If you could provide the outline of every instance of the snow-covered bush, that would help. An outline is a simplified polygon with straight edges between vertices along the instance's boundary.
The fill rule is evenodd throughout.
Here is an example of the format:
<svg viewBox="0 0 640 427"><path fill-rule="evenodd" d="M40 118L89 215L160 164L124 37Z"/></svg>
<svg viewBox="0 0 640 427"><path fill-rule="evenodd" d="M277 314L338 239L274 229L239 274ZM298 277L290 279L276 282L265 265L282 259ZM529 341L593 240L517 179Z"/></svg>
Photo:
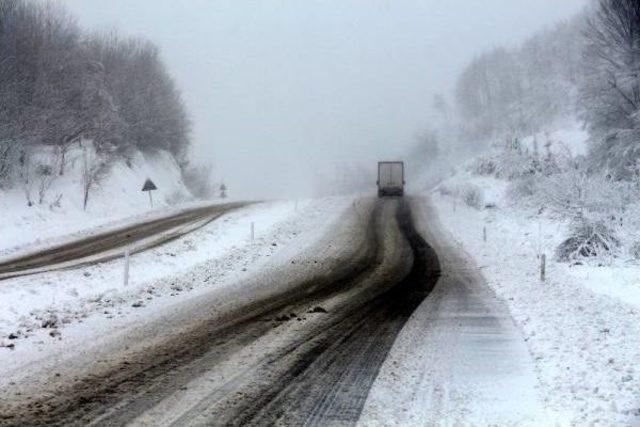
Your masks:
<svg viewBox="0 0 640 427"><path fill-rule="evenodd" d="M458 190L454 188L446 183L442 183L438 185L437 190L441 196L455 196Z"/></svg>
<svg viewBox="0 0 640 427"><path fill-rule="evenodd" d="M570 237L560 244L556 250L556 260L563 262L574 261L583 258L588 258L608 256L612 255L615 256L620 246L620 242L613 230L601 221L594 221L583 218L578 218L572 223L570 229Z"/></svg>
<svg viewBox="0 0 640 427"><path fill-rule="evenodd" d="M640 129L632 129L628 130L620 130L612 132L598 142L592 145L589 154L589 159L590 167L595 170L607 170L614 179L630 180L631 181L636 180L640 174Z"/></svg>
<svg viewBox="0 0 640 427"><path fill-rule="evenodd" d="M510 154L503 155L498 164L495 177L508 180L509 181L523 177L534 175L541 172L539 161L529 154L523 153L508 153Z"/></svg>
<svg viewBox="0 0 640 427"><path fill-rule="evenodd" d="M540 184L541 179L532 177L525 177L511 182L507 188L507 198L511 201L517 203L531 198L537 194Z"/></svg>
<svg viewBox="0 0 640 427"><path fill-rule="evenodd" d="M188 165L182 168L182 172L184 181L187 187L194 196L201 199L207 199L212 197L216 191L211 176L211 167L203 165L198 166Z"/></svg>
<svg viewBox="0 0 640 427"><path fill-rule="evenodd" d="M541 179L537 196L539 203L554 212L568 218L573 218L579 215L586 215L590 217L619 216L630 202L632 195L631 187L628 182L615 181L606 175L600 174L589 175L583 170L572 169L565 172L549 176Z"/></svg>
<svg viewBox="0 0 640 427"><path fill-rule="evenodd" d="M471 172L477 175L486 176L493 176L500 179L512 180L527 176L535 175L542 171L542 165L539 159L524 148L518 138L508 138L498 146L494 146L490 153L477 157L470 167Z"/></svg>
<svg viewBox="0 0 640 427"><path fill-rule="evenodd" d="M478 175L483 176L495 176L497 169L497 160L495 155L488 154L490 155L482 155L477 157L471 166L472 172Z"/></svg>
<svg viewBox="0 0 640 427"><path fill-rule="evenodd" d="M464 202L467 206L472 207L476 209L482 209L484 202L484 196L482 190L478 186L471 184L467 184L462 187L461 192L462 198Z"/></svg>
<svg viewBox="0 0 640 427"><path fill-rule="evenodd" d="M635 241L637 242L632 243L630 249L629 248L629 253L633 259L640 261L640 241Z"/></svg>
<svg viewBox="0 0 640 427"><path fill-rule="evenodd" d="M471 183L442 183L437 187L437 191L442 195L462 200L467 206L477 209L482 209L484 206L484 195L482 189L476 185Z"/></svg>

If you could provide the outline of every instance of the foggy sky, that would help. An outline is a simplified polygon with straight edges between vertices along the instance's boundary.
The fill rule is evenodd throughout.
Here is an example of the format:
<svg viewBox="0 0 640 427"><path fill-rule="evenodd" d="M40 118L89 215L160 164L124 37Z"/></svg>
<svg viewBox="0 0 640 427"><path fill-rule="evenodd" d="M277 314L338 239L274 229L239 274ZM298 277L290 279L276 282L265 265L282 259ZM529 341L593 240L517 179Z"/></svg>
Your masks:
<svg viewBox="0 0 640 427"><path fill-rule="evenodd" d="M215 179L224 179L232 195L239 197L275 197L310 194L314 177L333 174L340 164L400 158L431 121L431 105L434 92L450 93L456 78L466 62L484 50L501 45L515 45L539 29L571 16L582 8L589 0L515 0L331 1L95 0L64 0L84 28L90 30L116 29L124 36L144 36L159 45L169 70L181 88L193 125L193 158L213 165Z"/></svg>

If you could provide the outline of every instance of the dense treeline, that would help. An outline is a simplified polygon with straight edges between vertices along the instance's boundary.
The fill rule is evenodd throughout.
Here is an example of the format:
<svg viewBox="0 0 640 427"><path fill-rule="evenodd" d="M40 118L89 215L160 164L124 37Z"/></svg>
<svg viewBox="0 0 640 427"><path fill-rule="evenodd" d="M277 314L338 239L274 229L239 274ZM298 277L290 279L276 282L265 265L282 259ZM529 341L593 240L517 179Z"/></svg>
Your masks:
<svg viewBox="0 0 640 427"><path fill-rule="evenodd" d="M581 34L584 19L582 15L538 34L516 49L499 48L476 57L465 69L458 80L455 95L456 105L461 119L462 137L466 139L486 139L510 133L521 134L530 134L553 122L557 118L575 110L576 86L579 77L582 46L583 42Z"/></svg>
<svg viewBox="0 0 640 427"><path fill-rule="evenodd" d="M579 111L594 139L590 152L590 166L596 170L607 170L615 179L636 180L640 189L640 2L636 0L601 0L597 9L592 12L588 19L585 32L586 44L584 52L584 75L580 83Z"/></svg>
<svg viewBox="0 0 640 427"><path fill-rule="evenodd" d="M573 20L541 33L516 49L497 49L474 59L463 72L457 84L456 101L462 142L492 141L492 149L477 157L470 167L471 172L510 181L508 193L514 203L569 221L569 236L556 250L557 260L571 261L594 257L614 259L627 256L640 261L640 139L640 0L599 0ZM576 156L562 141L550 137L548 133L562 128L558 120L581 119L589 136L587 156ZM462 194L469 205L482 208L482 187L446 190Z"/></svg>
<svg viewBox="0 0 640 427"><path fill-rule="evenodd" d="M592 168L607 169L615 177L626 178L640 170L640 51L640 3L636 0L600 0L590 9L570 20L535 36L516 49L495 49L476 58L465 68L457 83L455 97L459 120L460 135L463 140L488 140L507 136L520 137L553 128L555 121L573 116L582 119L592 137L589 158Z"/></svg>
<svg viewBox="0 0 640 427"><path fill-rule="evenodd" d="M168 150L179 160L183 160L189 141L189 124L180 95L159 56L158 49L149 42L131 39L123 40L114 34L98 35L85 35L65 10L55 3L18 0L0 0L0 178L5 186L15 182L33 147L50 146L60 159L57 173L64 174L65 154L71 146L84 140L91 140L93 148L102 158L113 159L119 156L129 156L137 150L145 152Z"/></svg>

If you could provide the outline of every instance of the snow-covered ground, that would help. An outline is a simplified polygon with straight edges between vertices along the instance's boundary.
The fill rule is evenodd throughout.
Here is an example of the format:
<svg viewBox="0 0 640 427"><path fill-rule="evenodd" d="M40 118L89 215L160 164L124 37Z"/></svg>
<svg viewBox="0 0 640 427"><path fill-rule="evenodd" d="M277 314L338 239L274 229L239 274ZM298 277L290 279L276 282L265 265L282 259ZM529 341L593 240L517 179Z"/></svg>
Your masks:
<svg viewBox="0 0 640 427"><path fill-rule="evenodd" d="M175 210L194 205L193 198L183 182L180 169L173 157L167 152L146 156L139 153L128 163L123 160L116 161L108 173L91 188L86 211L83 207L82 170L82 150L75 148L69 151L64 175L59 176L55 170L54 178L40 203L38 192L39 182L34 182L29 190L33 205L28 207L24 185L19 183L13 189L3 190L0 195L0 210L3 219L0 225L0 255L12 255L57 243L65 239L76 238L98 229L150 218L156 215L166 215L169 209ZM154 208L150 206L148 194L141 191L146 178L152 179L158 188L153 193Z"/></svg>
<svg viewBox="0 0 640 427"><path fill-rule="evenodd" d="M124 266L121 259L76 269L51 272L5 280L0 288L0 334L2 345L13 346L14 351L0 348L0 359L9 362L14 359L13 353L46 348L52 339L63 339L68 326L94 318L93 323L128 317L135 316L149 307L159 308L164 304L185 298L192 298L196 292L208 292L256 273L274 255L293 257L297 249L318 239L335 218L353 205L349 197L295 202L272 202L253 205L227 214L210 224L170 243L131 256L129 283L125 287L123 278ZM255 224L255 239L251 241L251 223Z"/></svg>
<svg viewBox="0 0 640 427"><path fill-rule="evenodd" d="M536 150L535 145L538 145L537 149L542 153L546 150L546 145L554 154L561 155L581 156L587 154L587 147L586 142L589 136L583 125L576 119L572 118L561 124L556 124L552 130L539 132L533 135L530 135L522 139L522 145L531 151Z"/></svg>
<svg viewBox="0 0 640 427"><path fill-rule="evenodd" d="M640 421L640 375L638 368L640 353L640 271L639 265L616 266L570 265L553 261L552 251L565 235L566 224L505 205L499 182L494 187L484 178L474 183L495 192L495 208L478 210L467 206L451 197L434 194L433 201L439 220L452 237L476 264L489 285L499 299L505 302L533 358L546 408L556 414L560 423L567 422L573 425L638 425ZM540 281L540 253L547 254L546 281Z"/></svg>

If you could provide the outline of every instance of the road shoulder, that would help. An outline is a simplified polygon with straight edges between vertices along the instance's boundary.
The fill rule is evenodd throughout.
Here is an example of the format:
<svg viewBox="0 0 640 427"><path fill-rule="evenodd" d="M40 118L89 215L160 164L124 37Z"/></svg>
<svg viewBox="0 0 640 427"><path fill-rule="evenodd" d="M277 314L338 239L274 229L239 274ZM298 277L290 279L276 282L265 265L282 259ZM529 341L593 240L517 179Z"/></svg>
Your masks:
<svg viewBox="0 0 640 427"><path fill-rule="evenodd" d="M360 420L360 425L430 425L434 424L455 425L461 424L486 425L540 425L549 419L537 389L537 382L530 354L504 303L497 298L486 284L474 261L457 247L442 229L435 213L426 199L416 199L413 207L417 227L429 244L435 248L441 262L442 276L434 290L414 313L400 333L371 390Z"/></svg>
<svg viewBox="0 0 640 427"><path fill-rule="evenodd" d="M435 194L433 198L434 206L444 228L449 231L454 240L481 261L482 270L489 286L507 305L532 355L541 388L548 407L574 425L638 425L640 421L640 377L637 371L640 358L640 311L634 298L623 299L592 290L591 283L596 282L601 287L608 287L602 276L590 273L594 270L608 275L608 279L614 282L609 288L636 286L638 282L625 284L627 269L574 266L557 262L551 256L547 242L557 240L562 235L558 227L533 216L498 206L480 210L453 203L450 197ZM542 283L539 270L540 259L535 255L540 247L547 250L546 280ZM486 227L487 239L483 239L483 227Z"/></svg>

